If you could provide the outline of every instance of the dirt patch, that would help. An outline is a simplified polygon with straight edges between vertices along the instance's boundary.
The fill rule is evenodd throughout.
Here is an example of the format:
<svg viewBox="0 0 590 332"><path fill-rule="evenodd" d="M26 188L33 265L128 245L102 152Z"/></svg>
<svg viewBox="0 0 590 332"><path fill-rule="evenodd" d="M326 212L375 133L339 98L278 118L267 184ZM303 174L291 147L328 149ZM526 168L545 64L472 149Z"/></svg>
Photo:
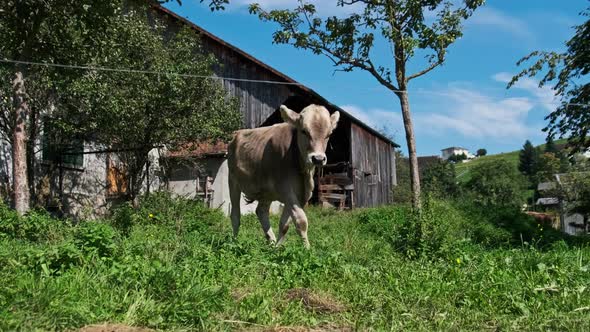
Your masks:
<svg viewBox="0 0 590 332"><path fill-rule="evenodd" d="M315 294L309 290L305 288L295 288L287 291L286 296L289 301L300 301L304 306L307 310L320 313L337 313L345 311L345 307L340 303L330 296L326 294Z"/></svg>
<svg viewBox="0 0 590 332"><path fill-rule="evenodd" d="M239 303L240 302L246 297L253 292L252 291L250 288L236 288L231 291L231 296L234 300L235 301Z"/></svg>
<svg viewBox="0 0 590 332"><path fill-rule="evenodd" d="M156 331L148 328L135 327L119 324L101 324L99 325L89 325L81 328L76 332L154 332Z"/></svg>
<svg viewBox="0 0 590 332"><path fill-rule="evenodd" d="M327 323L329 324L324 324L314 327L306 327L288 326L268 328L263 329L258 331L267 332L351 332L354 330L349 327L343 327L334 325Z"/></svg>

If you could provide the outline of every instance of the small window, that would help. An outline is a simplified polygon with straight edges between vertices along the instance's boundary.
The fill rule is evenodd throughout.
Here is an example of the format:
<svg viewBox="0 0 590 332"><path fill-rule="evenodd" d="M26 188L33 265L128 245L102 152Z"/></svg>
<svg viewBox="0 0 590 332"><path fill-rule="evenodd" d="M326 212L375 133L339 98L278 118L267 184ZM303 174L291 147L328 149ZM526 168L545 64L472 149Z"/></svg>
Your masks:
<svg viewBox="0 0 590 332"><path fill-rule="evenodd" d="M42 155L43 161L78 168L83 168L84 164L84 140L75 138L73 139L65 139L59 135L60 130L53 125L50 120L46 119L43 124L42 147Z"/></svg>

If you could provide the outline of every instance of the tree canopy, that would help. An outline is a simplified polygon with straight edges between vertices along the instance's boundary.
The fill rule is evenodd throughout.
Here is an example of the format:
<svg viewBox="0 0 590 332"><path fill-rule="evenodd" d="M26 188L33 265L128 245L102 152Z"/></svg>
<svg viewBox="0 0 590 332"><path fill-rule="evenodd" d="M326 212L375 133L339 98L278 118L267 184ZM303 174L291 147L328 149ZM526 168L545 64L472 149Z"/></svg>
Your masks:
<svg viewBox="0 0 590 332"><path fill-rule="evenodd" d="M204 139L225 139L228 133L240 127L241 121L235 100L229 100L218 81L201 77L212 76L213 57L205 54L200 45L199 35L186 29L176 34L168 34L163 24L153 17L148 17L148 3L141 1L108 0L104 1L44 0L6 1L0 4L0 15L17 15L0 20L0 58L73 65L114 68L110 71L22 65L0 65L1 78L9 78L17 71L24 71L28 98L29 112L26 130L30 144L34 146L41 128L41 117L51 119L51 124L64 142L73 137L87 139L114 150L127 150L128 169L131 177L129 193L136 193L149 150L162 145L173 148L186 143ZM11 87L4 79L0 88L0 105L2 113L0 128L5 137L10 137L11 126L14 122ZM35 151L31 149L26 158L33 160ZM161 73L157 74L139 73L134 70Z"/></svg>
<svg viewBox="0 0 590 332"><path fill-rule="evenodd" d="M539 156L539 152L532 144L528 139L523 146L519 153L519 160L518 169L521 173L525 175L531 180L536 173L536 166L538 162Z"/></svg>
<svg viewBox="0 0 590 332"><path fill-rule="evenodd" d="M571 154L590 148L590 84L588 78L590 71L590 18L584 23L576 27L575 35L566 43L567 51L561 52L535 51L521 59L517 64L522 65L534 60L531 66L515 76L509 84L509 88L524 76L534 77L541 74L540 87L551 84L561 99L561 105L545 118L550 122L544 129L550 137L568 138L568 142L571 147ZM590 7L579 14L586 18L590 17Z"/></svg>
<svg viewBox="0 0 590 332"><path fill-rule="evenodd" d="M504 160L496 160L482 163L474 166L471 170L471 178L465 186L470 191L473 196L473 200L483 205L492 206L518 206L525 201L522 192L525 187L525 181L521 174L519 174L512 164Z"/></svg>
<svg viewBox="0 0 590 332"><path fill-rule="evenodd" d="M241 117L236 100L229 100L218 81L206 78L213 75L211 68L216 61L201 49L198 35L187 28L170 37L165 37L165 26L156 19L149 25L145 10L130 10L112 23L106 45L96 57L97 66L105 66L116 63L125 68L141 68L146 71L162 74L151 74L102 71L88 73L71 84L69 93L61 95L60 102L66 107L59 121L68 128L77 129L84 137L91 137L95 141L116 150L124 150L130 179L128 193L133 197L138 193L148 153L151 149L162 146L172 149L189 146L193 142L208 140L227 140L229 133L241 127Z"/></svg>

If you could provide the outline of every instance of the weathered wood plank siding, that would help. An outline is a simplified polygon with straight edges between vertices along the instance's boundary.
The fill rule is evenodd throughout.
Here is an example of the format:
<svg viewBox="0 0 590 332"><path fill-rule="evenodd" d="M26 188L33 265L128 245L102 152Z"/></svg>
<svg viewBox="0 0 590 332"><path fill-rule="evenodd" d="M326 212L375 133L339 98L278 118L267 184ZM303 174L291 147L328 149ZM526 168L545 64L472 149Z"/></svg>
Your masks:
<svg viewBox="0 0 590 332"><path fill-rule="evenodd" d="M280 106L289 96L293 94L289 86L263 83L222 80L224 87L230 96L237 97L240 103L240 111L243 116L244 127L249 128L254 128L260 126L273 112L277 110ZM232 50L219 44L205 37L202 40L204 48L216 56L221 65L214 68L215 74L220 77L224 77L253 80L277 81L281 79L270 73L261 70L257 64L249 60L244 58Z"/></svg>
<svg viewBox="0 0 590 332"><path fill-rule="evenodd" d="M238 98L242 115L244 128L254 128L259 126L291 96L298 90L297 86L227 80L221 80L223 86L229 96ZM285 82L284 78L265 68L253 58L247 56L239 50L219 39L195 27L201 38L203 52L214 54L219 64L213 68L214 74L219 77L239 79ZM152 13L164 21L172 33L177 32L183 25L182 18L174 16L170 13L162 10L157 10Z"/></svg>
<svg viewBox="0 0 590 332"><path fill-rule="evenodd" d="M394 147L389 143L375 136L353 122L351 128L351 152L352 172L354 183L354 198L356 207L370 207L388 204L392 202L392 191L395 184L395 160Z"/></svg>

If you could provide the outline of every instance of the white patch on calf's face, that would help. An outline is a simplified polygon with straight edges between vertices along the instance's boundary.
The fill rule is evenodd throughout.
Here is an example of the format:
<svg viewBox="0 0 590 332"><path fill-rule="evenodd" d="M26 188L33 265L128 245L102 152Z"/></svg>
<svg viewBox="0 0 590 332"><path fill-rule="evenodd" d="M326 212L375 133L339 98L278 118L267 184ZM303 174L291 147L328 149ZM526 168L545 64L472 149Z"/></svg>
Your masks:
<svg viewBox="0 0 590 332"><path fill-rule="evenodd" d="M298 135L298 145L303 158L308 166L324 166L327 162L327 158L325 153L330 135L335 127L339 118L339 113L337 112L330 116L328 111L325 107L316 105L310 105L303 110L299 115Z"/></svg>

